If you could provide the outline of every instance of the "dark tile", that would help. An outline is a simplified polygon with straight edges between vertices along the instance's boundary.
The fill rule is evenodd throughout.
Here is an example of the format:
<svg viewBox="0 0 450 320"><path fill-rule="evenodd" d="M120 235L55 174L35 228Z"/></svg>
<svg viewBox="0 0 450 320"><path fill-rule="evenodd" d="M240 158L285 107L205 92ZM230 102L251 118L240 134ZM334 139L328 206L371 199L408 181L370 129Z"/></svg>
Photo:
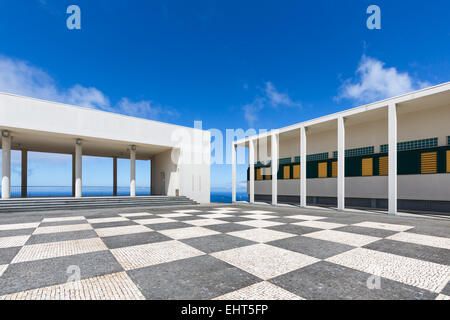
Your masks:
<svg viewBox="0 0 450 320"><path fill-rule="evenodd" d="M88 223L87 220L75 220L73 221L64 221L48 222L42 223L38 226L41 227L57 226L70 225L86 224Z"/></svg>
<svg viewBox="0 0 450 320"><path fill-rule="evenodd" d="M282 225L278 225L265 228L273 230L283 232L294 234L301 235L314 232L321 231L322 229L315 228L303 226L294 225L290 224L286 224ZM301 222L298 219L297 222Z"/></svg>
<svg viewBox="0 0 450 320"><path fill-rule="evenodd" d="M94 230L83 230L79 231L61 232L56 233L46 234L40 234L32 235L28 240L26 244L27 245L56 242L74 240L93 238L98 237Z"/></svg>
<svg viewBox="0 0 450 320"><path fill-rule="evenodd" d="M24 235L31 235L34 231L37 228L30 228L28 229L7 230L1 230L0 233L0 238L3 237L19 236Z"/></svg>
<svg viewBox="0 0 450 320"><path fill-rule="evenodd" d="M131 221L121 221L113 222L95 223L91 223L91 225L94 229L107 228L118 227L135 225L139 224L135 222L130 220Z"/></svg>
<svg viewBox="0 0 450 320"><path fill-rule="evenodd" d="M163 230L174 229L183 228L192 227L192 225L186 223L180 222L170 222L166 223L150 224L146 225L146 226L154 230Z"/></svg>
<svg viewBox="0 0 450 320"><path fill-rule="evenodd" d="M225 224L221 224L205 226L203 227L206 228L211 229L211 230L219 232L226 233L245 230L251 229L255 228L253 227L242 225L235 223L227 223Z"/></svg>
<svg viewBox="0 0 450 320"><path fill-rule="evenodd" d="M230 217L220 218L218 219L223 221L237 223L235 222L250 221L254 219L240 217L232 216L234 217Z"/></svg>
<svg viewBox="0 0 450 320"><path fill-rule="evenodd" d="M415 228L408 230L408 232L421 234L426 235L449 238L450 236L450 223L447 221L439 221L443 224L439 225L435 223L426 224L424 223L415 227Z"/></svg>
<svg viewBox="0 0 450 320"><path fill-rule="evenodd" d="M369 289L367 284L370 274L341 266L328 262L322 261L269 280L270 282L306 299L311 300L372 300L387 299L391 300L406 299L410 300L414 299L434 299L437 294L398 282L383 278L380 281L380 289Z"/></svg>
<svg viewBox="0 0 450 320"><path fill-rule="evenodd" d="M21 247L13 247L9 248L0 248L0 265L5 265L10 263L17 254L20 251Z"/></svg>
<svg viewBox="0 0 450 320"><path fill-rule="evenodd" d="M286 217L279 217L277 218L265 219L266 221L277 222L286 224L290 223L294 223L302 221L303 220L294 219Z"/></svg>
<svg viewBox="0 0 450 320"><path fill-rule="evenodd" d="M185 243L203 252L208 253L223 251L236 248L250 245L255 244L255 242L225 234L217 234L219 235L214 235L181 240L180 241Z"/></svg>
<svg viewBox="0 0 450 320"><path fill-rule="evenodd" d="M446 265L450 265L450 250L448 249L439 248L428 246L404 242L396 241L387 239L383 239L364 246L365 248L384 252L417 259Z"/></svg>
<svg viewBox="0 0 450 320"><path fill-rule="evenodd" d="M102 238L102 240L109 249L139 245L152 243L172 240L172 239L157 232L145 232L141 233L131 234L116 236Z"/></svg>
<svg viewBox="0 0 450 320"><path fill-rule="evenodd" d="M122 217L117 213L94 213L90 214L84 214L82 215L86 217L86 219L96 219L105 218Z"/></svg>
<svg viewBox="0 0 450 320"><path fill-rule="evenodd" d="M278 240L267 243L267 244L292 251L304 254L313 257L320 259L325 259L347 251L355 248L348 245L306 237L297 236L294 237Z"/></svg>
<svg viewBox="0 0 450 320"><path fill-rule="evenodd" d="M180 217L170 217L170 219L180 221L180 222L187 221L196 220L205 219L205 218L197 216L184 216Z"/></svg>
<svg viewBox="0 0 450 320"><path fill-rule="evenodd" d="M65 283L72 274L67 272L69 266L78 266L80 270L81 279L84 279L107 274L123 271L124 270L109 251L96 252L77 255L13 264L9 265L2 277L0 277L0 295L12 293Z"/></svg>
<svg viewBox="0 0 450 320"><path fill-rule="evenodd" d="M450 296L450 281L449 281L442 291L441 293L445 295Z"/></svg>
<svg viewBox="0 0 450 320"><path fill-rule="evenodd" d="M171 299L182 300L211 299L222 295L226 293L234 291L261 281L260 279L238 268L232 266L209 255L180 260L139 269L133 270L127 272L130 277L137 285L147 299L158 300L166 300Z"/></svg>
<svg viewBox="0 0 450 320"><path fill-rule="evenodd" d="M399 233L395 231L385 230L380 229L370 228L355 226L346 226L338 228L337 228L333 230L339 231L364 235L382 238L388 237L397 233Z"/></svg>

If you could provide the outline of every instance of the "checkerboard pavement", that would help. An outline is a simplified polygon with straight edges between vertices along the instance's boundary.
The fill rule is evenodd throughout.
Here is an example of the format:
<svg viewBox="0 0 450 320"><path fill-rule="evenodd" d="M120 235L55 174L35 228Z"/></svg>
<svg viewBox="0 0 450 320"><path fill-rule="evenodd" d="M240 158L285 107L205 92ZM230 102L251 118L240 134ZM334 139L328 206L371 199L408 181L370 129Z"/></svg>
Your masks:
<svg viewBox="0 0 450 320"><path fill-rule="evenodd" d="M155 208L136 212L116 209L108 211L88 212L67 212L63 214L0 216L0 299L245 299L249 300L262 299L430 299L443 300L450 299L450 221L413 218L391 217L382 215L342 213L292 208L258 207L247 205L199 206L186 209ZM377 278L379 286L369 285Z"/></svg>

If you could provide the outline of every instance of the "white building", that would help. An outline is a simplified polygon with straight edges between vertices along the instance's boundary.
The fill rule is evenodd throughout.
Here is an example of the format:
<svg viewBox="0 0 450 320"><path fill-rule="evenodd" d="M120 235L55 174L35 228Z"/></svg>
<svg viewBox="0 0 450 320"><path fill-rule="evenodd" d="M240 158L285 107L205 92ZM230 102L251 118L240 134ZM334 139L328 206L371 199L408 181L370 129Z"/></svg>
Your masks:
<svg viewBox="0 0 450 320"><path fill-rule="evenodd" d="M73 180L72 185L74 197L81 197L83 193L82 172L82 155L114 158L114 170L110 173L114 178L113 194L117 195L117 158L130 158L130 196L136 195L135 173L135 160L151 160L151 195L185 196L200 203L210 203L210 132L202 130L184 127L85 108L8 94L0 93L0 123L2 154L2 199L10 199L11 150L22 150L22 194L27 195L27 151L69 154L73 155Z"/></svg>
<svg viewBox="0 0 450 320"><path fill-rule="evenodd" d="M308 204L335 206L340 210L351 207L385 208L393 215L399 210L422 210L450 212L450 82L440 85L300 123L233 142L233 198L235 202L236 182L236 146L249 148L248 194L250 202L258 201L299 203L303 208Z"/></svg>

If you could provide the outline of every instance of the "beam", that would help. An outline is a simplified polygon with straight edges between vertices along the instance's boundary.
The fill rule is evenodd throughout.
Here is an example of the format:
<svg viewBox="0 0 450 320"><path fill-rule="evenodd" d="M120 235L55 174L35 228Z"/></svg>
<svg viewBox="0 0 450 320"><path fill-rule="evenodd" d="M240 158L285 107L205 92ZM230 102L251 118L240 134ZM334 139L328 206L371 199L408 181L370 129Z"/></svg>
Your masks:
<svg viewBox="0 0 450 320"><path fill-rule="evenodd" d="M279 138L278 133L274 132L271 136L271 162L272 184L272 203L273 205L277 205L278 201L278 177L277 179L278 171L278 146Z"/></svg>
<svg viewBox="0 0 450 320"><path fill-rule="evenodd" d="M236 147L233 141L232 146L231 154L232 162L232 201L233 203L236 202Z"/></svg>
<svg viewBox="0 0 450 320"><path fill-rule="evenodd" d="M26 198L27 196L27 190L28 186L27 179L27 173L28 155L27 150L22 150L21 153L21 196L22 198Z"/></svg>
<svg viewBox="0 0 450 320"><path fill-rule="evenodd" d="M254 167L255 159L255 150L254 145L255 141L250 139L249 144L249 161L250 165L249 174L249 187L250 191L249 200L250 204L255 202L255 171Z"/></svg>
<svg viewBox="0 0 450 320"><path fill-rule="evenodd" d="M81 198L82 196L82 143L80 139L77 139L75 147L75 197L77 198Z"/></svg>
<svg viewBox="0 0 450 320"><path fill-rule="evenodd" d="M10 199L10 186L11 166L11 137L9 131L2 131L2 199Z"/></svg>
<svg viewBox="0 0 450 320"><path fill-rule="evenodd" d="M337 184L338 210L342 212L345 208L345 128L344 119L341 115L338 119L338 175Z"/></svg>
<svg viewBox="0 0 450 320"><path fill-rule="evenodd" d="M114 157L113 160L113 196L117 196L117 157Z"/></svg>
<svg viewBox="0 0 450 320"><path fill-rule="evenodd" d="M306 128L301 126L300 131L300 186L300 206L304 208L306 207L307 203L307 151L307 147Z"/></svg>
<svg viewBox="0 0 450 320"><path fill-rule="evenodd" d="M130 195L131 197L135 197L136 195L136 146L132 146L130 152Z"/></svg>
<svg viewBox="0 0 450 320"><path fill-rule="evenodd" d="M389 171L388 180L388 211L390 215L395 215L397 212L397 200L398 196L397 179L397 115L396 104L392 103L388 107L388 145L389 143L388 162Z"/></svg>

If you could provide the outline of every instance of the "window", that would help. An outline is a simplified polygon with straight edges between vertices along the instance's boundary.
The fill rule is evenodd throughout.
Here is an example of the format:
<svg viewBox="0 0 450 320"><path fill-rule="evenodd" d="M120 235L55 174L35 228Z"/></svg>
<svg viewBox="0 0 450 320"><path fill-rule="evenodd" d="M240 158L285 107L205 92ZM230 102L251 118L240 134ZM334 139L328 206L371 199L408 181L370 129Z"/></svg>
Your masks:
<svg viewBox="0 0 450 320"><path fill-rule="evenodd" d="M421 174L437 173L437 152L430 152L428 153L422 153L421 156Z"/></svg>
<svg viewBox="0 0 450 320"><path fill-rule="evenodd" d="M359 156L363 155L374 154L374 146L369 146L371 147L367 147L357 148L353 149L345 150L345 157ZM336 151L333 153L333 157L336 158L338 157L338 151Z"/></svg>
<svg viewBox="0 0 450 320"><path fill-rule="evenodd" d="M327 178L327 162L323 162L318 164L318 177L321 178Z"/></svg>
<svg viewBox="0 0 450 320"><path fill-rule="evenodd" d="M335 162L332 162L332 177L337 177L338 174L337 161L333 161Z"/></svg>
<svg viewBox="0 0 450 320"><path fill-rule="evenodd" d="M316 154L308 155L307 156L307 161L321 160L325 160L328 159L329 155L329 153L327 152L323 153Z"/></svg>
<svg viewBox="0 0 450 320"><path fill-rule="evenodd" d="M450 150L447 150L446 153L446 172L449 173L450 173Z"/></svg>
<svg viewBox="0 0 450 320"><path fill-rule="evenodd" d="M256 180L263 180L263 177L262 172L263 168L259 168L258 167L257 172Z"/></svg>
<svg viewBox="0 0 450 320"><path fill-rule="evenodd" d="M290 166L284 166L283 171L283 179L290 179Z"/></svg>
<svg viewBox="0 0 450 320"><path fill-rule="evenodd" d="M438 138L428 138L430 139L414 140L416 141L399 142L397 145L397 151L406 151L411 150L428 148L437 147L438 145ZM380 146L380 152L385 153L389 152L388 151L388 145L386 144Z"/></svg>
<svg viewBox="0 0 450 320"><path fill-rule="evenodd" d="M447 139L447 144L450 145L450 136L448 136Z"/></svg>
<svg viewBox="0 0 450 320"><path fill-rule="evenodd" d="M373 174L373 158L364 158L366 159L362 159L362 176L372 176Z"/></svg>
<svg viewBox="0 0 450 320"><path fill-rule="evenodd" d="M293 179L300 179L300 165L294 165L293 168Z"/></svg>
<svg viewBox="0 0 450 320"><path fill-rule="evenodd" d="M388 157L386 156L379 158L379 175L382 176L388 175Z"/></svg>

